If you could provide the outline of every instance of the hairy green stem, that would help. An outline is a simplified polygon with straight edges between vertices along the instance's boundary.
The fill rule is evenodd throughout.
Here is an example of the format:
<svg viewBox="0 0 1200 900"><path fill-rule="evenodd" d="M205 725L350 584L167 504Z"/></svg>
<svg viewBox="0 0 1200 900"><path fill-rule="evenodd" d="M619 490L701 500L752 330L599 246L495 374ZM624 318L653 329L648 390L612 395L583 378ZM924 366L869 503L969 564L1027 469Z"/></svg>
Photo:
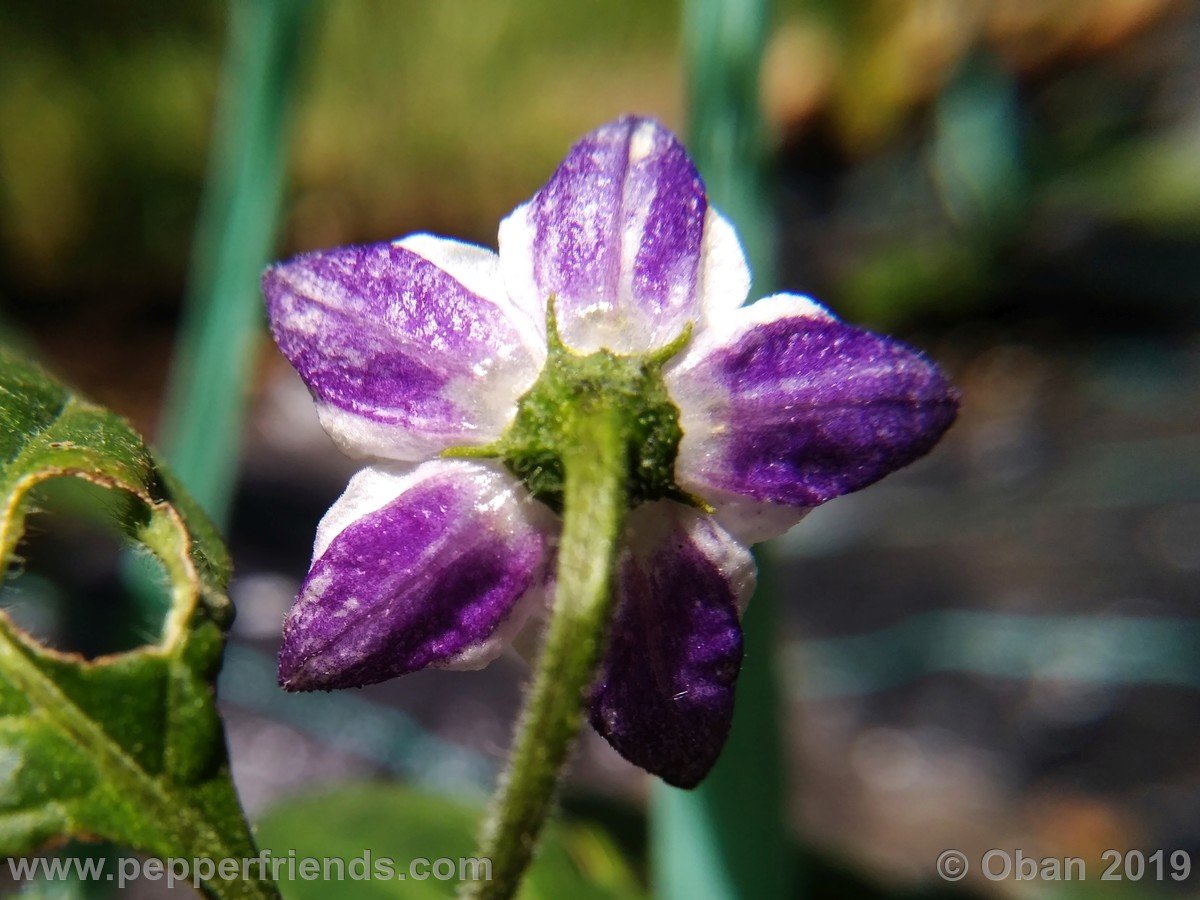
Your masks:
<svg viewBox="0 0 1200 900"><path fill-rule="evenodd" d="M602 401L568 412L567 444L562 450L565 476L563 525L552 614L509 759L485 826L479 855L492 861L492 879L467 884L462 895L471 898L507 898L513 896L534 853L538 835L551 809L561 775L580 729L586 695L595 677L613 611L613 573L626 511L627 450L621 414Z"/></svg>

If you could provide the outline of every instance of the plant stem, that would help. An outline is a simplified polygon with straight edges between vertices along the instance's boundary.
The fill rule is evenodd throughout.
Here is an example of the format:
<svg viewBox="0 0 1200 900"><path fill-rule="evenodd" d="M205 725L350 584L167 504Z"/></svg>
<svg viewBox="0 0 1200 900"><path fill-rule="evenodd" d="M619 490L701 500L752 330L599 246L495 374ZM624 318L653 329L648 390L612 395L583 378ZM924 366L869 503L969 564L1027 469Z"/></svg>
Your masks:
<svg viewBox="0 0 1200 900"><path fill-rule="evenodd" d="M565 475L564 508L553 609L531 687L517 729L511 754L484 828L479 856L492 860L492 879L464 885L463 896L471 898L507 898L513 896L533 855L540 830L552 807L559 780L581 726L586 695L596 675L613 610L613 574L626 508L627 460L623 424L618 411L600 401L596 406L573 414L567 447L562 450Z"/></svg>

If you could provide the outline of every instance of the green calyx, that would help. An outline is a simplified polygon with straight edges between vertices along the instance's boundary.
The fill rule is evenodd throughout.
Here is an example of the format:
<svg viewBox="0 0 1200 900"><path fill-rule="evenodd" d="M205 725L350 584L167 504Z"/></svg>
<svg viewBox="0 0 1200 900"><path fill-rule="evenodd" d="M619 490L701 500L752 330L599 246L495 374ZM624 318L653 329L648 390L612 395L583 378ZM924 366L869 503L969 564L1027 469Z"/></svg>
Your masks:
<svg viewBox="0 0 1200 900"><path fill-rule="evenodd" d="M547 312L547 360L538 380L518 401L517 415L500 441L481 447L456 447L443 452L444 457L499 457L508 469L527 486L532 495L561 513L564 487L563 447L576 440L579 422L593 415L601 408L616 409L623 425L628 467L626 494L629 509L647 501L666 498L693 505L701 505L674 482L674 466L682 433L678 409L668 395L661 368L685 347L692 333L690 323L673 342L648 354L623 356L604 349L583 356L566 347L559 336L552 297Z"/></svg>

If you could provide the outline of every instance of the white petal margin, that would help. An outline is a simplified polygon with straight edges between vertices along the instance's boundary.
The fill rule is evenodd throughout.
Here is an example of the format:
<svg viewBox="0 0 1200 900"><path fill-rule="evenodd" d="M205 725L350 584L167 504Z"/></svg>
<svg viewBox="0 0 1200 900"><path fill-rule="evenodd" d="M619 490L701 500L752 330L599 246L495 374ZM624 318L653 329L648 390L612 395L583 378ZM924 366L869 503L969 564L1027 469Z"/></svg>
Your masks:
<svg viewBox="0 0 1200 900"><path fill-rule="evenodd" d="M724 321L727 316L744 304L751 286L751 275L744 251L733 224L710 205L706 213L701 253L699 290L704 319L695 325L694 336Z"/></svg>
<svg viewBox="0 0 1200 900"><path fill-rule="evenodd" d="M707 328L695 337L682 354L666 366L664 377L670 394L680 411L680 422L683 434L675 464L675 478L680 487L700 497L714 507L717 520L737 538L749 545L761 542L784 533L800 521L809 510L788 505L760 502L739 494L717 490L689 475L703 469L707 457L720 451L715 440L728 428L724 413L724 398L707 379L692 379L687 376L715 351L731 345L755 326L789 317L836 318L828 309L810 298L794 294L776 294L749 305L714 315Z"/></svg>
<svg viewBox="0 0 1200 900"><path fill-rule="evenodd" d="M494 528L533 527L552 537L558 528L556 519L547 507L532 498L520 483L500 467L488 461L446 459L416 464L381 464L365 467L352 476L345 490L323 517L317 528L313 552L313 562L321 557L335 538L356 521L381 509L410 489L430 479L454 478L474 481L495 498L475 511ZM448 664L439 667L455 670L473 670L483 668L496 658L526 625L532 616L541 612L547 603L546 578L544 573L534 579L533 586L519 599L507 618L499 625L488 640L461 654Z"/></svg>
<svg viewBox="0 0 1200 900"><path fill-rule="evenodd" d="M704 499L715 508L713 516L722 526L748 546L766 541L787 532L806 516L811 509L756 501L740 495L719 491L706 487Z"/></svg>
<svg viewBox="0 0 1200 900"><path fill-rule="evenodd" d="M791 317L809 317L817 319L836 320L836 316L824 306L807 296L789 293L779 293L761 299L749 305L728 305L723 308L709 307L711 311L704 330L696 332L687 347L674 359L669 362L665 370L669 388L672 377L684 375L717 349L733 344L744 334L756 326ZM742 294L743 300L749 287Z"/></svg>
<svg viewBox="0 0 1200 900"><path fill-rule="evenodd" d="M540 371L546 357L545 322L545 310L542 304L523 304L510 297L501 268L501 256L487 248L426 233L417 233L398 239L394 243L423 257L449 274L474 293L490 301L505 312L510 322L517 331Z"/></svg>
<svg viewBox="0 0 1200 900"><path fill-rule="evenodd" d="M666 542L676 539L680 532L687 536L706 560L713 565L729 585L740 614L744 611L755 589L757 574L755 561L745 544L710 515L671 500L659 500L642 504L629 513L625 537L627 551L642 568L648 568L664 550Z"/></svg>
<svg viewBox="0 0 1200 900"><path fill-rule="evenodd" d="M534 278L534 248L535 231L530 221L531 201L517 207L499 223L498 244L501 274L511 303L523 309L531 310L536 319L543 347L547 344L546 319L548 298L541 295Z"/></svg>

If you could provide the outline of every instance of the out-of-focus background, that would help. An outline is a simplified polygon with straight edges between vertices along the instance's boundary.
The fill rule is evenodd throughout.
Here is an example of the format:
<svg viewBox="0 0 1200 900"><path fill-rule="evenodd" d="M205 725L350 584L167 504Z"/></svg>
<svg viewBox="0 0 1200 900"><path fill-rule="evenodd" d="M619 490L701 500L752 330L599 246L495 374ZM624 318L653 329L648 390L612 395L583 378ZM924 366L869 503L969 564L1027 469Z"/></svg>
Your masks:
<svg viewBox="0 0 1200 900"><path fill-rule="evenodd" d="M792 821L798 842L850 879L841 896L936 889L933 857L952 846L975 858L991 846L1096 860L1105 848L1200 852L1200 131L1200 7L1189 0L793 0L778 3L760 75L769 142L778 287L817 296L846 319L903 336L941 361L964 391L963 417L932 456L870 490L822 507L773 546ZM151 436L159 426L208 158L227 10L224 4L4 1L0 31L0 332ZM454 3L346 2L317 7L300 50L278 255L426 230L493 245L499 219L538 188L575 137L623 111L651 114L680 129L685 124L678 7L675 3L458 0ZM476 674L425 672L359 692L293 697L276 689L272 665L282 619L306 568L314 526L354 469L321 432L304 387L261 330L230 528L238 615L221 684L236 779L253 818L322 786L380 776L455 795L485 792L504 753L526 668L515 656ZM123 604L111 539L52 515L34 518L23 573L4 585L0 601L38 635L63 647L102 652L108 623ZM646 780L592 734L585 738L566 798L568 814L598 825L591 864L616 848L641 880ZM1095 896L1100 863L1085 886L992 882L973 874L961 886L982 896ZM1191 878L1118 885L1124 896L1200 896Z"/></svg>

